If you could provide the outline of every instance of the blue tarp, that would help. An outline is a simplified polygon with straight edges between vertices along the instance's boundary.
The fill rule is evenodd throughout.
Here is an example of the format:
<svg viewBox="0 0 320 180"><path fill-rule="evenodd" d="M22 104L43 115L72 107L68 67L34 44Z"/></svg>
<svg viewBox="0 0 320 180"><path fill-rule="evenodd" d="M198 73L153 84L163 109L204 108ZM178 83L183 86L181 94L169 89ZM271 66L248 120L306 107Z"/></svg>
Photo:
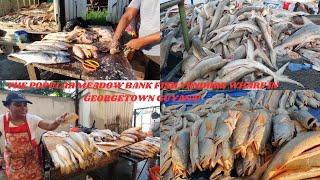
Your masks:
<svg viewBox="0 0 320 180"><path fill-rule="evenodd" d="M202 104L204 103L206 99L210 98L217 94L223 93L228 94L233 97L238 97L248 95L246 94L250 91L244 90L240 90L242 91L236 90L232 90L228 91L208 91L204 99L196 102L192 101L187 101L181 102L169 100L169 101L164 102L165 105L168 106L180 104L182 103L187 105L187 107L195 106L197 104ZM309 112L319 120L320 120L320 109L316 109L309 107ZM192 95L197 93L200 91L178 91L174 94L177 95Z"/></svg>

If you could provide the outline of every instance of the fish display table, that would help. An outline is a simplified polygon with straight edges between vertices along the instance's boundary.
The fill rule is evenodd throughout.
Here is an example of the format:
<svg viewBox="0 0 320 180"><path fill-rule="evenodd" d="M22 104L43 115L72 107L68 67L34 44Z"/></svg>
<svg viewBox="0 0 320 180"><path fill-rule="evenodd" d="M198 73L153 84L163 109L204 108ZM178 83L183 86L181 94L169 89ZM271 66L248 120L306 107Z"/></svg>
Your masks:
<svg viewBox="0 0 320 180"><path fill-rule="evenodd" d="M84 69L81 62L77 60L70 56L70 62L61 64L27 64L26 66L29 76L30 80L34 80L41 79L39 69L44 70L63 75L69 77L77 79L88 80L132 80L136 79L130 64L128 60L125 58L123 53L113 55L106 53L99 53L98 56L100 66L95 72L90 72ZM8 56L9 60L24 64L26 63L25 61L20 59Z"/></svg>
<svg viewBox="0 0 320 180"><path fill-rule="evenodd" d="M70 177L68 178L78 175L82 173L91 171L104 166L108 164L112 163L118 160L119 155L119 151L118 150L123 147L130 145L131 143L122 140L118 140L114 142L118 144L118 146L107 146L97 145L104 150L109 152L111 156L105 156L100 159L101 160L94 165L96 166L89 167L84 170L80 169L77 171L71 174L62 174L60 173L60 169L55 169L51 161L51 166L49 174L49 179L60 179ZM50 158L51 159L49 152L55 150L56 145L64 143L62 137L51 137L53 136L47 137L43 136L42 139L45 149L45 156Z"/></svg>

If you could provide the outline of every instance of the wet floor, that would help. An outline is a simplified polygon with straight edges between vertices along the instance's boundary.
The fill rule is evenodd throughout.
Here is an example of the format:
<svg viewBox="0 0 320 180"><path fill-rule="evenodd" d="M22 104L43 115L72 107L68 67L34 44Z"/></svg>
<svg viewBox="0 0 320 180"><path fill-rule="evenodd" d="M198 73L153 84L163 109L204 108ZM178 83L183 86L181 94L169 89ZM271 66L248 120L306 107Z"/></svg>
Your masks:
<svg viewBox="0 0 320 180"><path fill-rule="evenodd" d="M114 167L113 167L109 165L104 167L88 173L84 173L77 176L76 177L68 178L68 180L125 180L133 180L132 172L133 168L133 167L132 163L124 159L120 158L118 162L116 163ZM135 180L149 180L149 168L153 167L156 163L157 162L149 160L148 162L144 161L143 161L139 163L138 162L137 173ZM0 171L0 180L6 180L5 176L3 171ZM46 177L45 180L50 180L50 178Z"/></svg>
<svg viewBox="0 0 320 180"><path fill-rule="evenodd" d="M14 62L9 60L8 60L6 56L0 54L0 80L25 80L29 78L28 75L26 67L23 64Z"/></svg>
<svg viewBox="0 0 320 180"><path fill-rule="evenodd" d="M110 165L104 167L88 173L87 175L91 177L94 180L125 180L123 179L129 180L133 180L133 164L130 162L124 159L120 158L119 160L114 166ZM148 162L144 161L138 163L136 178L134 179L139 180L148 180L149 178L149 168L153 167L155 162L151 162L150 159ZM71 180L86 180L86 174L82 174L78 176L70 179Z"/></svg>

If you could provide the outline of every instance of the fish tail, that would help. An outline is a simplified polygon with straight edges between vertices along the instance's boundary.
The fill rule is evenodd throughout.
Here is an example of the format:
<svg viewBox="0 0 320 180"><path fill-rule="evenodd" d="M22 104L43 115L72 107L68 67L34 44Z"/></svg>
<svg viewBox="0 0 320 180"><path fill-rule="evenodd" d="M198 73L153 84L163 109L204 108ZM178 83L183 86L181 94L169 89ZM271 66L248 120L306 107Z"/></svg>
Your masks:
<svg viewBox="0 0 320 180"><path fill-rule="evenodd" d="M280 81L290 83L295 84L303 88L305 87L300 83L287 77L288 76L275 76L274 78L275 82L279 82Z"/></svg>
<svg viewBox="0 0 320 180"><path fill-rule="evenodd" d="M284 72L286 68L289 64L289 62L287 63L280 68L275 74L279 76L281 76Z"/></svg>

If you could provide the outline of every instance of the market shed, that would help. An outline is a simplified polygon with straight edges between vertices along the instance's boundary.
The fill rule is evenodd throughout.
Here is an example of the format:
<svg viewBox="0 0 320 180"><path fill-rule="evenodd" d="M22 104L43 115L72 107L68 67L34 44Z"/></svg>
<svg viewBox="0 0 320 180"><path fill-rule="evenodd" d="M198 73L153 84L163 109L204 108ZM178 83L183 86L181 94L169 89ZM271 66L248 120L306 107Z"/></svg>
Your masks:
<svg viewBox="0 0 320 180"><path fill-rule="evenodd" d="M106 127L111 130L118 132L121 132L128 128L132 127L132 122L134 102L110 102L100 101L102 102L85 101L84 98L87 94L93 95L119 95L123 94L130 95L134 95L134 93L130 91L122 89L107 89L109 90L101 89L87 89L83 91L81 98L79 102L79 108L80 124L86 127L91 127L95 120L95 127L99 129L105 129Z"/></svg>

